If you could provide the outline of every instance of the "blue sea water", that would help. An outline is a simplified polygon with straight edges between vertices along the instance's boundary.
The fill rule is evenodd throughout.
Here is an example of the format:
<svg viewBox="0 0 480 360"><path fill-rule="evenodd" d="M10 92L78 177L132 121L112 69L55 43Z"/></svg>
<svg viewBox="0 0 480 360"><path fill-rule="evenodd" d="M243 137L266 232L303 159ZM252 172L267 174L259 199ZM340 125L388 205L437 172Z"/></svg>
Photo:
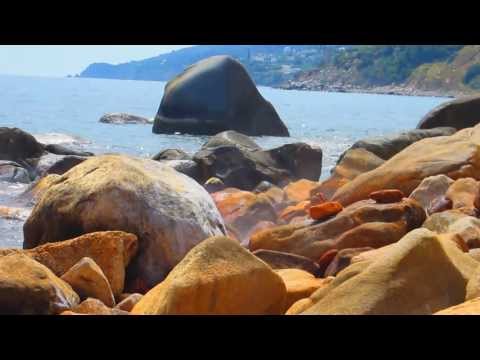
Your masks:
<svg viewBox="0 0 480 360"><path fill-rule="evenodd" d="M150 118L155 116L162 97L165 83L161 82L68 78L0 76L0 126L18 127L37 136L39 141L61 143L99 153L117 152L149 157L166 148L180 148L193 154L208 138L204 136L174 135L162 135L152 134L151 125L114 125L99 123L99 118L106 112L126 112ZM272 103L290 131L291 138L259 137L253 139L262 147L269 148L288 143L301 141L321 147L324 155L322 177L326 177L339 155L355 141L368 136L380 135L414 128L424 114L447 99L443 98L365 94L317 92L274 89L260 86L260 91L265 98ZM0 219L0 246L21 246L22 237L18 221ZM25 189L20 184L0 184L0 206L11 206L15 195Z"/></svg>

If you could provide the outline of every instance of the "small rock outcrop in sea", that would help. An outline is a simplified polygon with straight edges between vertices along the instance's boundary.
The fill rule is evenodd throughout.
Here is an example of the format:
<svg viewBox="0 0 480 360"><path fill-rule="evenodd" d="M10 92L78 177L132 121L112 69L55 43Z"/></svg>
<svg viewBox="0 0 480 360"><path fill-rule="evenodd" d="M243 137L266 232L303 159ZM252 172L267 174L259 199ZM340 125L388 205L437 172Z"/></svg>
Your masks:
<svg viewBox="0 0 480 360"><path fill-rule="evenodd" d="M250 139L240 134L233 134L230 130L227 135L223 133L219 134L206 143L194 156L194 161L199 164L202 177L202 183L212 177L216 177L222 180L227 187L233 187L245 190L253 190L261 181L267 181L279 186L283 186L294 180L303 179L318 181L321 173L322 161L322 150L303 143L288 144L269 150L263 150Z"/></svg>
<svg viewBox="0 0 480 360"><path fill-rule="evenodd" d="M12 182L29 183L31 182L30 176L27 170L17 163L10 161L0 160L0 181Z"/></svg>
<svg viewBox="0 0 480 360"><path fill-rule="evenodd" d="M112 124L150 124L153 122L147 118L139 116L126 113L107 113L100 118L99 122L103 123Z"/></svg>
<svg viewBox="0 0 480 360"><path fill-rule="evenodd" d="M245 249L237 242L226 237L219 236L206 239L189 251L185 257L170 273L165 280L147 293L133 308L132 315L186 315L190 314L205 315L220 315L224 314L255 315L282 314L284 310L286 294L286 288L283 279L265 263Z"/></svg>
<svg viewBox="0 0 480 360"><path fill-rule="evenodd" d="M480 121L480 95L474 95L476 96L464 97L451 101L449 101L439 105L428 113L422 118L417 126L418 129L427 129L437 127L445 127L443 126L453 127L457 129L461 129L476 126Z"/></svg>
<svg viewBox="0 0 480 360"><path fill-rule="evenodd" d="M366 198L374 191L386 189L397 189L402 191L407 197L426 177L442 174L454 179L465 177L472 177L480 180L480 124L472 128L463 129L452 135L429 138L421 140L409 146L388 160L382 166L358 176L337 190L331 199L343 204L344 206Z"/></svg>
<svg viewBox="0 0 480 360"><path fill-rule="evenodd" d="M87 233L108 229L128 232L137 235L139 240L139 251L129 269L130 284L134 290L138 287L144 290L159 283L191 248L207 237L225 234L225 227L222 219L209 194L194 180L156 161L119 155L105 155L91 158L76 166L53 182L42 196L24 225L24 248L29 249L45 243L64 240Z"/></svg>
<svg viewBox="0 0 480 360"><path fill-rule="evenodd" d="M272 136L289 136L288 130L272 105L262 97L246 70L238 61L228 56L215 56L203 60L189 67L182 73L167 83L159 109L154 121L153 132L170 134L178 132L186 134L207 135L213 135L226 130L234 130L248 135L257 136L267 135Z"/></svg>
<svg viewBox="0 0 480 360"><path fill-rule="evenodd" d="M348 150L362 148L374 154L383 160L387 160L395 155L410 145L425 138L441 136L448 136L455 133L456 129L452 127L436 127L438 128L426 129L416 129L405 132L396 133L394 134L368 138L360 140L354 143ZM344 153L339 157L339 163L343 159Z"/></svg>

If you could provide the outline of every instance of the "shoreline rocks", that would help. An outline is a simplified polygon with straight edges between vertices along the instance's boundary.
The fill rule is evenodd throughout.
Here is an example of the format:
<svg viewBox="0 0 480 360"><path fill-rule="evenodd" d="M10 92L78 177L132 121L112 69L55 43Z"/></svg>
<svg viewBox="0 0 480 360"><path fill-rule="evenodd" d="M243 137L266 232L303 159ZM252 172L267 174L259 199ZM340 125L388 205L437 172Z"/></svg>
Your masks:
<svg viewBox="0 0 480 360"><path fill-rule="evenodd" d="M152 121L147 118L139 116L126 113L107 113L102 116L99 120L100 123L112 124L116 125L135 124L152 124Z"/></svg>

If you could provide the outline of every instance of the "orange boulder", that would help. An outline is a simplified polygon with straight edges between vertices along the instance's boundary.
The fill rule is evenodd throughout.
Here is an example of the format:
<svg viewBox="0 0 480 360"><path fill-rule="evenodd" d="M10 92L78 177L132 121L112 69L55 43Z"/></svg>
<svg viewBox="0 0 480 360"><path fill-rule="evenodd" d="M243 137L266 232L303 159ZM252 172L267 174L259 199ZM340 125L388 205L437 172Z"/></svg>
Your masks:
<svg viewBox="0 0 480 360"><path fill-rule="evenodd" d="M336 202L326 202L319 205L317 205L310 207L309 212L311 218L315 220L323 220L328 218L337 214L343 210L343 206L340 203Z"/></svg>

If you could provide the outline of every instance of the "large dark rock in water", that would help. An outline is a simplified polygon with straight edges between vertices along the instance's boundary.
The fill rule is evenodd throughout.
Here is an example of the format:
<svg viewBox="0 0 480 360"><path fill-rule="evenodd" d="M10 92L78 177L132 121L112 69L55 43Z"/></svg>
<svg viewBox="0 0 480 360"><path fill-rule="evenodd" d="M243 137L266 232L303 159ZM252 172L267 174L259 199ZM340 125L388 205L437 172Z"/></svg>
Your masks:
<svg viewBox="0 0 480 360"><path fill-rule="evenodd" d="M4 160L13 161L17 163L31 171L39 157L43 155L45 151L44 147L31 135L17 128L0 127L0 160Z"/></svg>
<svg viewBox="0 0 480 360"><path fill-rule="evenodd" d="M176 132L201 135L214 135L220 132L231 129L248 135L257 136L265 135L276 136L289 136L289 132L272 105L262 97L246 70L239 62L228 56L214 56L201 61L189 67L182 73L167 83L161 103L153 125L153 133L171 133Z"/></svg>
<svg viewBox="0 0 480 360"><path fill-rule="evenodd" d="M362 148L376 155L386 161L413 143L426 138L441 136L448 136L455 133L456 129L452 127L438 127L440 128L424 129L419 129L382 136L373 137L360 140L352 145L349 150L352 149ZM339 157L339 163L346 152Z"/></svg>
<svg viewBox="0 0 480 360"><path fill-rule="evenodd" d="M468 97L458 99L441 104L435 108L423 117L417 126L420 129L425 129L437 127L453 127L459 130L465 128L472 127L480 122L480 95Z"/></svg>
<svg viewBox="0 0 480 360"><path fill-rule="evenodd" d="M163 160L192 160L192 156L182 150L178 149L167 149L157 153L154 157L153 155L152 160L160 161Z"/></svg>
<svg viewBox="0 0 480 360"><path fill-rule="evenodd" d="M251 140L246 141L245 137L240 134L218 134L202 147L194 156L194 161L199 165L203 182L212 177L220 178L227 187L233 187L244 190L252 190L263 180L279 186L283 186L292 181L303 179L318 181L321 173L322 161L322 150L303 143L288 144L269 150L263 150ZM239 143L235 144L234 139L238 139Z"/></svg>

